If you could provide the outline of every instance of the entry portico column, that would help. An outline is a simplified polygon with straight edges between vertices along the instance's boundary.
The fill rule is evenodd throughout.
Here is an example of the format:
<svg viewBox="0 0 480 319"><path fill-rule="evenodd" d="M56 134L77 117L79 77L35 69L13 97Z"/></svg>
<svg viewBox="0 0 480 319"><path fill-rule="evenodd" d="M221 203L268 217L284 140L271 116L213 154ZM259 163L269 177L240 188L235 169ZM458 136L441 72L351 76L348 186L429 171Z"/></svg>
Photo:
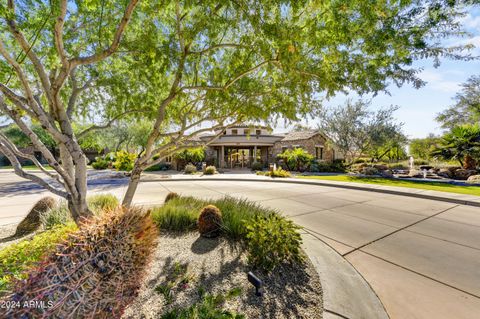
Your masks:
<svg viewBox="0 0 480 319"><path fill-rule="evenodd" d="M257 161L257 147L255 144L254 149L254 155L253 153L254 158L253 162L256 163Z"/></svg>
<svg viewBox="0 0 480 319"><path fill-rule="evenodd" d="M222 144L221 148L220 161L220 167L223 168L224 168L224 156L225 158L224 151L224 147Z"/></svg>

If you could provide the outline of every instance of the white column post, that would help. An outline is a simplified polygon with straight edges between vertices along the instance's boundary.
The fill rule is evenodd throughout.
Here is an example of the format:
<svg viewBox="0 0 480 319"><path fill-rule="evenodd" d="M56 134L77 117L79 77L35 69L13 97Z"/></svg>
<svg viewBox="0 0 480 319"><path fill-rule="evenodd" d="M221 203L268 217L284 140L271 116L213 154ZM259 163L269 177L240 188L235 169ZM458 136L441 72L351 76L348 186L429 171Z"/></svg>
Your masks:
<svg viewBox="0 0 480 319"><path fill-rule="evenodd" d="M254 149L254 155L253 153L254 158L253 162L256 163L257 161L257 147L255 144Z"/></svg>
<svg viewBox="0 0 480 319"><path fill-rule="evenodd" d="M220 167L223 168L224 168L224 160L225 158L224 147L222 144L221 148L220 161Z"/></svg>

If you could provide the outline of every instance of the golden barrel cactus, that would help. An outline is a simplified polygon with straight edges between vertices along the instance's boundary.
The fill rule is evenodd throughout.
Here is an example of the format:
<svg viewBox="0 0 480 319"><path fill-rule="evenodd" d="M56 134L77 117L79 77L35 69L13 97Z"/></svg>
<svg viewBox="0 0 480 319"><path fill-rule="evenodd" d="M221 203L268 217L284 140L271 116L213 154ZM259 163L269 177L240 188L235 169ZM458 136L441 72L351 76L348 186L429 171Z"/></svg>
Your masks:
<svg viewBox="0 0 480 319"><path fill-rule="evenodd" d="M209 205L204 207L201 212L198 221L198 226L199 232L203 237L210 238L217 237L221 232L223 220L222 222L222 215L220 209L213 205Z"/></svg>

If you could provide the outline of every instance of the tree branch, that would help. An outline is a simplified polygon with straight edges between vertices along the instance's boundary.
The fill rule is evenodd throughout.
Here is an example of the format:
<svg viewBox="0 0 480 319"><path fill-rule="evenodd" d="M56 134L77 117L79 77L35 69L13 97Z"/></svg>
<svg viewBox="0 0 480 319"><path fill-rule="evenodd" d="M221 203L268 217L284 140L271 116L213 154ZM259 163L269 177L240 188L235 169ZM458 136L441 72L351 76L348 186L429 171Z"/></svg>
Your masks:
<svg viewBox="0 0 480 319"><path fill-rule="evenodd" d="M22 169L22 167L19 161L12 151L5 145L2 139L0 139L0 149L2 152L9 160L11 162L14 169L15 173L19 176L32 181L42 186L53 193L67 199L68 193L55 187L36 175L29 173Z"/></svg>
<svg viewBox="0 0 480 319"><path fill-rule="evenodd" d="M113 123L122 117L128 114L139 112L146 112L146 110L129 110L117 115L111 119L106 123L102 125L93 125L84 130L76 135L78 139L82 137L92 131L96 130L109 128Z"/></svg>
<svg viewBox="0 0 480 319"><path fill-rule="evenodd" d="M181 88L182 91L187 90L211 90L224 91L226 90L235 83L242 78L251 73L259 69L265 65L277 61L276 59L271 59L269 60L263 61L263 62L241 73L235 77L229 80L222 86L185 86Z"/></svg>
<svg viewBox="0 0 480 319"><path fill-rule="evenodd" d="M134 10L139 1L140 0L131 0L127 6L123 16L117 28L112 42L110 46L106 49L99 53L95 54L85 57L78 57L74 58L69 61L72 67L79 65L89 64L97 62L106 58L113 54L119 46L121 38L129 21Z"/></svg>

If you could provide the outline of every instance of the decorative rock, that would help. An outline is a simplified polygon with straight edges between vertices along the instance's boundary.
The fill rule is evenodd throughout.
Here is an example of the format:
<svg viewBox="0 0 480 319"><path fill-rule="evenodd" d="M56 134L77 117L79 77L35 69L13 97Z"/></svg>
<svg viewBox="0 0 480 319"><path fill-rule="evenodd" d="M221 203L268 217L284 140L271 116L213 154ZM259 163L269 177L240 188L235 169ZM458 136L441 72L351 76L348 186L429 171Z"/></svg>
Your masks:
<svg viewBox="0 0 480 319"><path fill-rule="evenodd" d="M423 165L419 166L420 170L427 170L427 171L433 168L433 166L427 165Z"/></svg>
<svg viewBox="0 0 480 319"><path fill-rule="evenodd" d="M384 170L380 172L380 175L385 178L393 178L394 176L392 171L390 170Z"/></svg>
<svg viewBox="0 0 480 319"><path fill-rule="evenodd" d="M361 174L366 175L375 175L379 174L379 171L374 167L364 167L363 169L362 167Z"/></svg>
<svg viewBox="0 0 480 319"><path fill-rule="evenodd" d="M204 207L201 212L198 221L198 228L200 233L202 237L211 238L216 237L220 234L223 222L222 217L221 211L217 207L213 205L209 205Z"/></svg>
<svg viewBox="0 0 480 319"><path fill-rule="evenodd" d="M436 173L438 176L446 178L451 178L453 177L453 173L448 169L444 168L440 168L442 169L439 169Z"/></svg>
<svg viewBox="0 0 480 319"><path fill-rule="evenodd" d="M456 169L453 175L453 176L455 179L462 180L467 180L470 176L478 174L476 170Z"/></svg>
<svg viewBox="0 0 480 319"><path fill-rule="evenodd" d="M480 184L480 175L472 175L468 177L467 182L467 183L472 184Z"/></svg>
<svg viewBox="0 0 480 319"><path fill-rule="evenodd" d="M384 171L389 169L387 165L381 164L377 164L372 166L375 168L379 171Z"/></svg>
<svg viewBox="0 0 480 319"><path fill-rule="evenodd" d="M421 178L424 176L422 171L415 169L410 169L409 174L408 174L410 177Z"/></svg>
<svg viewBox="0 0 480 319"><path fill-rule="evenodd" d="M35 231L40 227L41 223L40 219L40 215L46 212L50 209L54 207L56 203L55 199L51 197L44 197L37 202L32 208L25 218L19 224L16 229L15 236L21 236L29 234Z"/></svg>

